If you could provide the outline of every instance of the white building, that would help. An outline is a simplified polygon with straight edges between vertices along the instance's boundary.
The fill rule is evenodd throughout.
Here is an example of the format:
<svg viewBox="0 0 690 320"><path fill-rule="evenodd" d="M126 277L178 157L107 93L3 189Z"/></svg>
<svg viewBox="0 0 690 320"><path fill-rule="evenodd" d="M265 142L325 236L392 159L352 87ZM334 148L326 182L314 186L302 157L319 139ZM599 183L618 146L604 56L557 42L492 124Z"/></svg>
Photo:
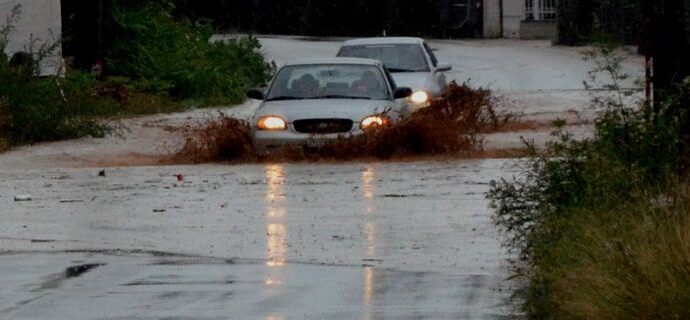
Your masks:
<svg viewBox="0 0 690 320"><path fill-rule="evenodd" d="M555 39L557 34L557 0L484 0L484 36L491 38L500 37L511 38L534 39Z"/></svg>
<svg viewBox="0 0 690 320"><path fill-rule="evenodd" d="M9 57L18 52L36 53L43 46L54 46L52 53L42 61L40 75L54 75L62 72L63 63L62 59L61 38L62 29L61 16L61 0L0 0L0 30L9 22L11 27L5 52ZM19 8L19 14L13 17L12 14L15 8Z"/></svg>

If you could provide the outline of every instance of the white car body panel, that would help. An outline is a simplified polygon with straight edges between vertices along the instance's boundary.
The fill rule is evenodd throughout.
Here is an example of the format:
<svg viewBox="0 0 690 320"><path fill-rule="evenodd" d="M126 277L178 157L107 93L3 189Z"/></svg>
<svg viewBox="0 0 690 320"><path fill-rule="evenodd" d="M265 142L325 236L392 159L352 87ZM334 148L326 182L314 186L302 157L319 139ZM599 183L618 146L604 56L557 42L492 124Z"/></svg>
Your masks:
<svg viewBox="0 0 690 320"><path fill-rule="evenodd" d="M312 141L322 141L333 140L343 136L362 135L361 122L365 117L380 114L387 110L393 123L404 115L395 101L379 100L326 99L315 99L311 100L301 100L268 102L258 109L253 118L252 123L256 124L261 116L278 116L284 119L288 124L287 130L279 131L264 131L253 128L253 141L256 148L263 153L270 149L290 144L295 145L304 145ZM348 132L333 134L310 134L297 132L294 126L294 121L306 119L350 119L353 123L352 129Z"/></svg>

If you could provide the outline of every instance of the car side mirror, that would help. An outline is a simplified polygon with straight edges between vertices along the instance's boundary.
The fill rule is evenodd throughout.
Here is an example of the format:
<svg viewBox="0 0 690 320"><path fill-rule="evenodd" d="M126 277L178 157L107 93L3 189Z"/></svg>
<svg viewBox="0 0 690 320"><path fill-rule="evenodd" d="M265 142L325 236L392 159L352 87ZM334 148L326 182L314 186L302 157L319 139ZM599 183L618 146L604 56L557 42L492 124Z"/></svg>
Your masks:
<svg viewBox="0 0 690 320"><path fill-rule="evenodd" d="M251 99L260 100L264 100L265 98L265 94L263 90L255 88L251 89L247 92L247 97Z"/></svg>
<svg viewBox="0 0 690 320"><path fill-rule="evenodd" d="M399 99L406 98L412 95L413 92L411 88L405 87L400 87L396 89L394 96L395 99Z"/></svg>
<svg viewBox="0 0 690 320"><path fill-rule="evenodd" d="M450 71L452 70L452 66L450 64L446 63L441 63L436 67L437 71L444 72Z"/></svg>

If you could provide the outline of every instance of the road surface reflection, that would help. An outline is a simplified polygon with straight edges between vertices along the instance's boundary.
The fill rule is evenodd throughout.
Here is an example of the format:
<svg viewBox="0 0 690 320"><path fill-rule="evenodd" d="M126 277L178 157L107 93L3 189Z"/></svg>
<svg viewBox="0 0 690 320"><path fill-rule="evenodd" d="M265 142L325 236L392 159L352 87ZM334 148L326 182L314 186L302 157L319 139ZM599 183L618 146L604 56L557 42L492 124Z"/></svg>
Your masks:
<svg viewBox="0 0 690 320"><path fill-rule="evenodd" d="M267 183L267 187L265 200L267 204L266 218L267 224L266 230L267 242L267 265L269 269L267 278L265 284L269 286L277 286L283 283L282 269L285 265L287 252L287 226L285 222L287 211L284 205L285 198L284 189L285 181L284 166L276 164L266 165L265 172L265 178Z"/></svg>
<svg viewBox="0 0 690 320"><path fill-rule="evenodd" d="M373 201L375 197L376 188L375 184L376 180L376 167L372 164L362 172L362 185L364 209L363 217L365 224L367 255L367 259L375 259L377 246L376 243L376 225L373 219L375 213ZM363 294L364 314L364 319L373 319L373 303L375 283L375 271L373 267L364 267L364 290Z"/></svg>

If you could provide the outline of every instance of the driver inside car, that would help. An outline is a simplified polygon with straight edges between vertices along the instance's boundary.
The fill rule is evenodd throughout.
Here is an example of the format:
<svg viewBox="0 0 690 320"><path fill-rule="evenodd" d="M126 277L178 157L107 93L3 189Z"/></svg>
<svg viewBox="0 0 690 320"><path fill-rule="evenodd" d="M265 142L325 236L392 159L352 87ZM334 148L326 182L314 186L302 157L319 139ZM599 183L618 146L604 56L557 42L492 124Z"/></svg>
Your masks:
<svg viewBox="0 0 690 320"><path fill-rule="evenodd" d="M370 96L380 90L380 85L379 81L374 72L370 71L365 71L362 75L360 79L353 82L352 86L353 92L359 95L366 96Z"/></svg>
<svg viewBox="0 0 690 320"><path fill-rule="evenodd" d="M294 96L301 98L308 98L318 96L320 89L320 85L319 81L310 74L305 74L293 82L293 87L292 89Z"/></svg>

